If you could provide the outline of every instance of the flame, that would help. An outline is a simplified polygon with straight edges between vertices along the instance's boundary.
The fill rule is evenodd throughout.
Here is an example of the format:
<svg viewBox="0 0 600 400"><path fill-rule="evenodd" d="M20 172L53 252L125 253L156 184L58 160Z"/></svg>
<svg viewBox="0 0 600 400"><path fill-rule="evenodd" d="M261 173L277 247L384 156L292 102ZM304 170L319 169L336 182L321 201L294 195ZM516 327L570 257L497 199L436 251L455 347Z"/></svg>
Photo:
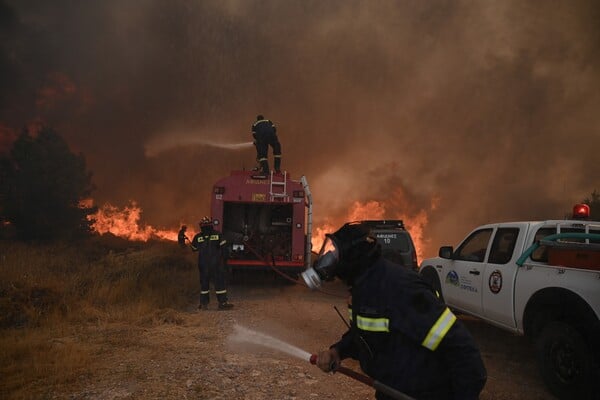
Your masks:
<svg viewBox="0 0 600 400"><path fill-rule="evenodd" d="M100 234L110 233L116 236L128 239L134 241L147 241L151 239L163 239L176 241L178 232L175 230L165 230L157 229L149 225L140 226L140 221L142 210L135 201L131 201L129 205L121 209L108 203L99 208L98 212L88 217L89 221L94 221L92 225L92 229Z"/></svg>
<svg viewBox="0 0 600 400"><path fill-rule="evenodd" d="M394 190L388 200L382 201L371 200L364 202L354 201L345 217L341 220L334 221L329 219L315 229L312 238L312 249L318 252L325 238L325 234L334 232L345 223L353 221L366 220L398 219L403 221L406 229L409 231L414 243L418 260L424 259L424 250L427 245L427 240L424 236L424 231L429 222L428 217L428 211L433 211L438 205L440 200L437 197L432 199L428 209L416 209L409 206L407 197L401 188Z"/></svg>
<svg viewBox="0 0 600 400"><path fill-rule="evenodd" d="M388 200L382 201L371 200L364 202L354 201L344 218L328 219L319 226L314 228L311 242L312 250L318 252L325 239L325 234L334 232L346 222L363 220L396 219L402 220L406 228L410 233L414 243L418 259L423 259L427 241L424 237L424 231L428 223L428 211L433 211L439 205L439 198L433 198L428 209L417 209L409 207L406 197L401 189L396 189ZM177 240L178 230L158 229L151 226L140 224L142 209L135 201L131 201L129 205L121 209L108 203L98 209L96 213L87 217L92 222L92 229L99 234L109 233L133 241L147 241L151 239L163 239L173 241ZM86 199L81 202L82 206L92 207L93 199ZM188 230L187 234L190 238L194 233ZM407 209L413 211L402 211Z"/></svg>
<svg viewBox="0 0 600 400"><path fill-rule="evenodd" d="M79 204L79 208L85 209L92 208L94 204L94 200L91 198L86 198L84 199L80 199Z"/></svg>

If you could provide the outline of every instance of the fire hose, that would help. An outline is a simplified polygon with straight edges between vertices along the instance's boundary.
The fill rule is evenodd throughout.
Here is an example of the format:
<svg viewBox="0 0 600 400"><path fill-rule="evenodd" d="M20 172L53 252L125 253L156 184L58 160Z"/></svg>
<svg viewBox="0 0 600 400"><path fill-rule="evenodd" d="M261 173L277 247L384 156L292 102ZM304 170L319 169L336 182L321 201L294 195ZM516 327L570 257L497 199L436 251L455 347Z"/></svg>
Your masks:
<svg viewBox="0 0 600 400"><path fill-rule="evenodd" d="M275 272L283 278L295 284L301 285L306 287L306 285L302 283L300 279L294 279L289 276L281 271L277 267L273 255L271 255L271 262L268 261L267 258L261 255L251 246L250 246L248 242L245 242L245 246L260 260L261 260ZM316 289L322 293L336 297L345 298L348 296L344 296L326 291L321 288Z"/></svg>
<svg viewBox="0 0 600 400"><path fill-rule="evenodd" d="M334 365L332 369L333 372L338 372L358 381L362 383L372 387L376 390L389 396L395 399L402 400L415 400L414 398L407 395L382 383L367 376L359 373L349 368L338 365ZM312 354L309 360L311 364L316 365L317 359L317 354Z"/></svg>

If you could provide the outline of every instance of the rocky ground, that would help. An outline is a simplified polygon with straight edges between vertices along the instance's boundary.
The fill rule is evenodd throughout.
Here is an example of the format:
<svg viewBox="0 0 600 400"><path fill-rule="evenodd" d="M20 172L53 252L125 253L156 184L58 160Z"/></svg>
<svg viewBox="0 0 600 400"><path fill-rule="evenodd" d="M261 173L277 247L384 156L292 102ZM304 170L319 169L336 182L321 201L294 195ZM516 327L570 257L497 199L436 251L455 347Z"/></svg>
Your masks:
<svg viewBox="0 0 600 400"><path fill-rule="evenodd" d="M208 310L198 311L194 300L185 312L172 310L158 312L153 317L132 325L110 324L83 329L76 337L56 337L56 346L64 346L72 342L83 342L96 349L94 358L89 361L89 370L73 382L56 384L49 382L32 382L30 398L111 400L122 399L331 399L373 399L373 389L341 374L325 374L299 355L315 352L334 342L345 330L345 325L335 311L334 305L345 315L346 290L334 284L327 288L332 294L313 292L269 276L257 278L237 276L229 288L231 302L235 304L234 310L218 311L214 298ZM479 343L490 378L480 399L531 400L552 398L543 385L537 371L532 351L525 340L496 329L468 317L465 321ZM230 340L237 325L264 333L297 347L298 354L294 355L264 347ZM356 363L345 360L344 365L359 371Z"/></svg>

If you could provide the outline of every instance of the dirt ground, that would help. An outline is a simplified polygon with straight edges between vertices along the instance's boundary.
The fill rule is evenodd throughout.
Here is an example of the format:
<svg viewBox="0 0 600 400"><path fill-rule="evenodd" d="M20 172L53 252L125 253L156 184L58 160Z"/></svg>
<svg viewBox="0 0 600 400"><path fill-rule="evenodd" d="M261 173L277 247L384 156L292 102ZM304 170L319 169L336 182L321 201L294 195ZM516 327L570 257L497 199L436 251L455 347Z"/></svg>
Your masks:
<svg viewBox="0 0 600 400"><path fill-rule="evenodd" d="M158 312L150 321L142 321L134 326L108 325L84 330L76 337L56 337L56 346L79 341L97 347L95 358L89 362L89 371L71 383L56 385L46 382L32 382L32 398L113 400L121 399L374 399L373 389L341 374L325 374L304 359L267 348L232 342L230 338L236 325L264 333L309 352L315 352L330 345L345 331L345 325L335 311L334 305L345 315L346 289L334 283L327 287L329 294L309 291L303 287L262 275L257 276L236 276L229 286L230 299L236 308L228 311L217 311L214 297L208 310L197 311L195 299L185 312L171 311ZM465 322L479 343L489 375L487 384L481 396L482 400L552 399L538 375L532 351L524 339L511 335L468 317ZM356 362L345 360L343 364L360 372Z"/></svg>

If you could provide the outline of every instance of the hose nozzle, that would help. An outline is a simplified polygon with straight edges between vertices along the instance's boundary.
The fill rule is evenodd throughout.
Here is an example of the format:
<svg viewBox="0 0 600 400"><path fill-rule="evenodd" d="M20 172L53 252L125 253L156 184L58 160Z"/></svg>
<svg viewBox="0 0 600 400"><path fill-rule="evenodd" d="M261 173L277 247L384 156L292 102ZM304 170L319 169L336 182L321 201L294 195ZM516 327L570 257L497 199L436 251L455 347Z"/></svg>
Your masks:
<svg viewBox="0 0 600 400"><path fill-rule="evenodd" d="M321 279L315 270L311 267L302 272L301 275L306 285L311 289L316 289L320 287L322 283Z"/></svg>

